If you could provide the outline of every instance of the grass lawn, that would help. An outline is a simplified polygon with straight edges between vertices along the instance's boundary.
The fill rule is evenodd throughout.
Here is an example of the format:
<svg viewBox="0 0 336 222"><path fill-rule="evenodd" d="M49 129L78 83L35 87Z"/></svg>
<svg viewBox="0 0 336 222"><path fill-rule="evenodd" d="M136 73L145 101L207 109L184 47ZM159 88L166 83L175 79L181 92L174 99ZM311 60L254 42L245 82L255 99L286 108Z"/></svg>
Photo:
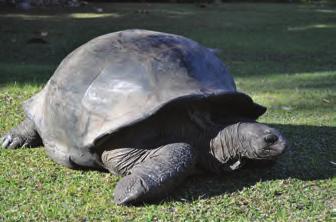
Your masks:
<svg viewBox="0 0 336 222"><path fill-rule="evenodd" d="M4 133L19 123L24 117L20 104L42 88L62 59L75 48L98 35L128 28L140 28L180 34L198 41L207 46L222 49L220 55L235 78L239 89L251 95L258 102L268 107L268 112L259 120L281 129L290 142L291 148L272 168L243 170L232 175L195 177L186 182L171 198L159 204L153 204L136 207L122 207L114 205L112 195L118 178L107 173L74 171L57 165L48 159L43 149L0 150L0 221L189 221L336 221L336 8L324 5L266 4L225 4L199 8L194 5L174 4L91 4L86 7L71 9L47 9L24 12L6 8L0 8L0 134ZM47 44L29 43L30 39L40 37L42 33ZM101 7L104 11L98 14L93 7Z"/></svg>

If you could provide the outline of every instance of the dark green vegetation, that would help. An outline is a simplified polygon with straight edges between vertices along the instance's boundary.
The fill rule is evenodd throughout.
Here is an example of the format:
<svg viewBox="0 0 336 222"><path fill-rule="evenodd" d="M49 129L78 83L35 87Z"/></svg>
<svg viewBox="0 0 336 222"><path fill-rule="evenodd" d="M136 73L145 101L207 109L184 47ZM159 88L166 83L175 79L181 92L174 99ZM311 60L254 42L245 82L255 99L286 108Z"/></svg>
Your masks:
<svg viewBox="0 0 336 222"><path fill-rule="evenodd" d="M61 60L76 47L98 35L128 28L141 28L180 34L198 41L207 46L221 49L220 57L224 60L235 77L239 88L251 95L258 102L267 106L269 111L259 120L281 129L291 144L291 151L282 156L278 163L269 169L244 170L232 175L195 177L186 182L173 197L160 204L137 207L116 207L112 200L112 192L118 178L109 174L69 170L53 163L41 149L0 150L0 221L43 221L47 220L76 221L122 221L127 220L150 221L189 221L202 220L217 221L221 220L240 221L336 221L336 58L336 8L306 5L266 4L226 4L201 8L191 5L180 5L105 4L96 6L105 10L98 14L91 6L77 9L46 9L38 11L21 12L0 8L0 135L24 119L20 103L42 88ZM47 44L39 43L43 38Z"/></svg>

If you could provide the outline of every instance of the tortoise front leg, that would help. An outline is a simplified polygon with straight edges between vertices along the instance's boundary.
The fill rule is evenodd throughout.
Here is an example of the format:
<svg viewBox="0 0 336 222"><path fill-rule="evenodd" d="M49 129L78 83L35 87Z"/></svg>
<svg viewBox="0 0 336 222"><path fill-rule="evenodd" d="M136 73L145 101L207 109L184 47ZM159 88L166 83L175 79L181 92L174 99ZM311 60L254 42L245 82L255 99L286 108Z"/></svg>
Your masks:
<svg viewBox="0 0 336 222"><path fill-rule="evenodd" d="M0 139L0 143L3 148L7 148L12 149L23 147L37 147L41 145L42 145L42 141L40 137L35 128L34 124L30 119L26 118L22 123L15 128L14 128L3 137Z"/></svg>
<svg viewBox="0 0 336 222"><path fill-rule="evenodd" d="M118 183L114 191L114 199L117 204L127 205L130 204L136 204L148 201L159 200L166 196L189 175L191 174L196 162L196 152L189 144L181 143L176 143L149 150L127 148L105 151L102 156L102 159L105 166L110 172L125 175Z"/></svg>

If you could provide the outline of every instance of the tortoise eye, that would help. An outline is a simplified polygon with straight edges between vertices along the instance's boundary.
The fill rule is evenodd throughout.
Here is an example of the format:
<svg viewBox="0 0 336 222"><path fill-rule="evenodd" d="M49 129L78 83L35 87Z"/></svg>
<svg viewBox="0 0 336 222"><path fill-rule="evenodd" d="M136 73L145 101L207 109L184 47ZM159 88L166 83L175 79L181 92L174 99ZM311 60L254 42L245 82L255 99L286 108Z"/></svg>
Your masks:
<svg viewBox="0 0 336 222"><path fill-rule="evenodd" d="M277 136L273 134L269 134L264 137L264 141L269 144L273 144L274 143L278 140L278 136Z"/></svg>

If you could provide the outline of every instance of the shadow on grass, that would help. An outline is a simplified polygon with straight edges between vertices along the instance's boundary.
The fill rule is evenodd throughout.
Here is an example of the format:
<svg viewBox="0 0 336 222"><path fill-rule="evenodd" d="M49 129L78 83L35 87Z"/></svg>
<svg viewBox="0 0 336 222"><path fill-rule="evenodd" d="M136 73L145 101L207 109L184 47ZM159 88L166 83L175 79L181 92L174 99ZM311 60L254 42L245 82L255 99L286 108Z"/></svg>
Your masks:
<svg viewBox="0 0 336 222"><path fill-rule="evenodd" d="M183 186L174 197L168 199L168 200L186 201L190 201L212 197L241 190L244 188L255 185L257 182L275 180L283 180L292 178L307 181L330 179L336 176L336 137L336 127L326 127L297 125L272 125L284 133L290 142L290 150L280 157L280 158L274 165L270 166L254 165L243 169L237 172L219 176L198 176L190 178Z"/></svg>
<svg viewBox="0 0 336 222"><path fill-rule="evenodd" d="M14 83L23 84L44 85L46 83L53 73L55 69L55 66L50 65L36 64L26 64L0 63L0 87L3 85Z"/></svg>

